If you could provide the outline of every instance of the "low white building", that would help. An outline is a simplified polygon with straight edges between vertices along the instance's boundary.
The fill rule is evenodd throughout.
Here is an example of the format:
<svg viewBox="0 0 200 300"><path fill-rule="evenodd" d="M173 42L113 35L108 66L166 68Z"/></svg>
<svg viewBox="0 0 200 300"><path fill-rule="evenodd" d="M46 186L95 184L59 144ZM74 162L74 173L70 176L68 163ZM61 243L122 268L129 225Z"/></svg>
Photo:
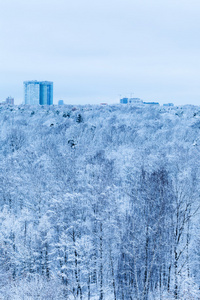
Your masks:
<svg viewBox="0 0 200 300"><path fill-rule="evenodd" d="M128 98L128 103L130 104L139 105L143 105L143 100L142 100L139 98Z"/></svg>

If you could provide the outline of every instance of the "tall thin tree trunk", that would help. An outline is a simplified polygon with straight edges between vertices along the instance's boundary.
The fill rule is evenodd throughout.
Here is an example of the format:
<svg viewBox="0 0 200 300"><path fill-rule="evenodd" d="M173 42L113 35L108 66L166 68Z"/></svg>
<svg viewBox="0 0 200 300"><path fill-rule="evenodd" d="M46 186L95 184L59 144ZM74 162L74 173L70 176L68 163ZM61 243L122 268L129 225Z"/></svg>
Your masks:
<svg viewBox="0 0 200 300"><path fill-rule="evenodd" d="M145 251L145 265L144 280L144 298L143 298L144 300L148 298L148 292L147 281L148 277L147 279L148 269L148 255L149 239L149 235L148 231L149 231L148 225L147 224L146 231L146 236Z"/></svg>
<svg viewBox="0 0 200 300"><path fill-rule="evenodd" d="M174 267L174 274L175 278L174 289L174 298L177 299L178 299L178 280L177 275L178 263L178 259L177 250L175 246L174 252L175 256Z"/></svg>
<svg viewBox="0 0 200 300"><path fill-rule="evenodd" d="M168 293L170 291L170 287L171 275L171 263L168 269L168 276L167 287Z"/></svg>
<svg viewBox="0 0 200 300"><path fill-rule="evenodd" d="M75 265L75 275L77 286L77 296L78 296L80 292L80 299L82 300L82 291L79 278L78 262L78 254L76 250L75 242L76 238L75 240L75 233L73 228L73 239L74 249Z"/></svg>
<svg viewBox="0 0 200 300"><path fill-rule="evenodd" d="M88 300L90 300L91 293L90 288L90 272L88 275Z"/></svg>
<svg viewBox="0 0 200 300"><path fill-rule="evenodd" d="M114 269L113 261L112 257L111 248L110 249L110 260L111 268L112 280L113 290L114 300L118 299L116 297L116 286L115 282Z"/></svg>
<svg viewBox="0 0 200 300"><path fill-rule="evenodd" d="M190 228L190 222L188 219L187 228L187 275L189 279L190 275L190 271L189 258L189 249L190 235L189 236Z"/></svg>
<svg viewBox="0 0 200 300"><path fill-rule="evenodd" d="M104 297L103 292L103 243L102 228L102 222L100 222L100 295L99 300L103 300L103 295Z"/></svg>

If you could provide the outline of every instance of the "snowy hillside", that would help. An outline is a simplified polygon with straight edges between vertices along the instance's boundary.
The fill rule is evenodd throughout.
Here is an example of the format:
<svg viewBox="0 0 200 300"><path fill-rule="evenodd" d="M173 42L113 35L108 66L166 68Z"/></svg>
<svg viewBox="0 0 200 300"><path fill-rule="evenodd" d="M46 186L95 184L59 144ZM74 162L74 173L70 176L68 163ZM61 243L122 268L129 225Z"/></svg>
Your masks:
<svg viewBox="0 0 200 300"><path fill-rule="evenodd" d="M0 299L18 300L25 299L60 299L107 300L200 299L200 213L198 209L200 202L200 107L189 106L174 108L151 107L115 106L57 106L45 107L11 106L1 105L0 110L0 199L1 203L0 222Z"/></svg>

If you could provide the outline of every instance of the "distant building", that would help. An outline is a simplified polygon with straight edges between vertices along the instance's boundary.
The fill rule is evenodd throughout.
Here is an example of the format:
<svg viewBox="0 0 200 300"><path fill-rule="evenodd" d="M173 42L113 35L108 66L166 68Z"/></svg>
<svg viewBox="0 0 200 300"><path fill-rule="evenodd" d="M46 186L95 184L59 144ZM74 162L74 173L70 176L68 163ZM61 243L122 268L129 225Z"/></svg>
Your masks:
<svg viewBox="0 0 200 300"><path fill-rule="evenodd" d="M47 81L38 81L34 80L36 81L25 81L24 84L24 102L25 104L36 105L52 105L53 103L53 82Z"/></svg>
<svg viewBox="0 0 200 300"><path fill-rule="evenodd" d="M14 105L14 98L12 97L7 97L6 100L6 104L9 104Z"/></svg>
<svg viewBox="0 0 200 300"><path fill-rule="evenodd" d="M146 105L159 106L159 103L157 102L142 102Z"/></svg>
<svg viewBox="0 0 200 300"><path fill-rule="evenodd" d="M109 104L107 103L100 103L101 106L107 106Z"/></svg>
<svg viewBox="0 0 200 300"><path fill-rule="evenodd" d="M143 105L143 101L139 98L122 98L121 100L120 98L120 103L123 104L130 104L139 105Z"/></svg>
<svg viewBox="0 0 200 300"><path fill-rule="evenodd" d="M138 106L150 105L155 106L159 106L159 103L157 102L142 102L144 101L139 98L122 98L121 100L120 98L120 103L123 104L130 104ZM168 106L172 106L174 104L170 103L169 102Z"/></svg>
<svg viewBox="0 0 200 300"><path fill-rule="evenodd" d="M58 103L58 105L64 105L64 101L63 100L59 100Z"/></svg>
<svg viewBox="0 0 200 300"><path fill-rule="evenodd" d="M172 103L165 103L167 104L163 104L163 106L167 107L171 107L175 105Z"/></svg>
<svg viewBox="0 0 200 300"><path fill-rule="evenodd" d="M142 100L139 98L129 98L128 101L129 104L139 105L143 105L143 100Z"/></svg>
<svg viewBox="0 0 200 300"><path fill-rule="evenodd" d="M122 98L121 100L120 98L120 103L123 104L128 104L128 98Z"/></svg>

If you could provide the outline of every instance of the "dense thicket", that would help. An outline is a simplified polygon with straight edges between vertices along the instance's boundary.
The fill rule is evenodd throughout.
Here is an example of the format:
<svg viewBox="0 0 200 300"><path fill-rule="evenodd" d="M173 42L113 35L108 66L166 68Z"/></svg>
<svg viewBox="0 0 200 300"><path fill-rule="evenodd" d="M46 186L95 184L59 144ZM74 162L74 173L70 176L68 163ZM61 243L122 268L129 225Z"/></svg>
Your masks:
<svg viewBox="0 0 200 300"><path fill-rule="evenodd" d="M84 106L78 107L66 106L58 107L0 106L0 206L0 299L89 299L110 300L189 299L200 299L200 215L198 210L200 194L200 107L158 108L140 108L129 106L112 106L104 107Z"/></svg>

